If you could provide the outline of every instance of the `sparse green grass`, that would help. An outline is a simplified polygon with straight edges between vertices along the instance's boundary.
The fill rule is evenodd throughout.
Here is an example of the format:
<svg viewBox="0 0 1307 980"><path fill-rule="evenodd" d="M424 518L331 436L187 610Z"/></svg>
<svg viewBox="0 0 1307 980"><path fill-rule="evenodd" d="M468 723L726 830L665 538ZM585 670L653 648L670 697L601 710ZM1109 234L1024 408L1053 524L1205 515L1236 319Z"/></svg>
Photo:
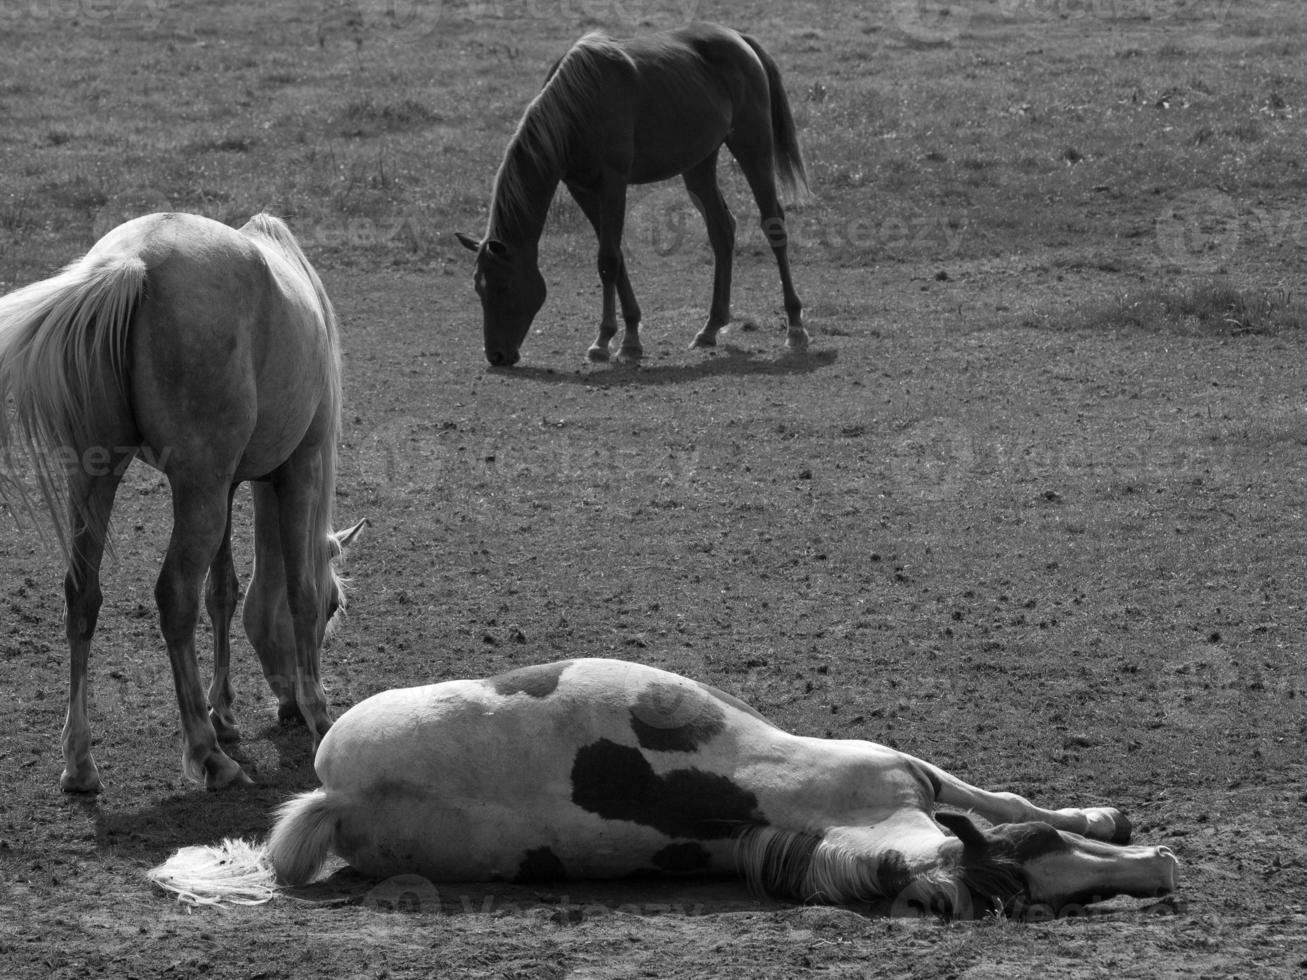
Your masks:
<svg viewBox="0 0 1307 980"><path fill-rule="evenodd" d="M1086 307L1069 325L1075 329L1112 330L1134 329L1235 335L1301 333L1307 325L1307 304L1288 290L1242 290L1228 284L1199 283L1193 285L1168 288L1149 288L1119 295L1112 300Z"/></svg>

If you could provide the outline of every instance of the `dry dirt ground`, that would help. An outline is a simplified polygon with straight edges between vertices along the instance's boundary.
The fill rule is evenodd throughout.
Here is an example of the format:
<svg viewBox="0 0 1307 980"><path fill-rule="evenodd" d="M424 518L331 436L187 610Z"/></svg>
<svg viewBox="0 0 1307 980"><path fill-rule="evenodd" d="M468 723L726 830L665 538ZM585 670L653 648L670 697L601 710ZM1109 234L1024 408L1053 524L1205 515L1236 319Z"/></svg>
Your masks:
<svg viewBox="0 0 1307 980"><path fill-rule="evenodd" d="M1305 62L1298 8L1280 3L958 3L942 18L939 5L702 3L696 13L752 30L777 54L801 118L817 200L796 211L796 274L815 344L801 357L782 353L778 287L734 174L726 174L741 225L734 326L714 354L685 350L705 310L710 276L701 234L674 187L633 195L630 254L646 317L646 363L589 368L581 359L597 318L592 242L574 211L560 204L543 247L552 296L513 371L485 368L467 258L447 233L481 226L489 177L508 132L551 57L591 26L628 34L684 19L681 3L228 4L69 1L47 7L7 2L0 46L0 285L7 289L50 273L125 213L166 204L238 221L263 206L285 214L321 271L342 316L348 400L338 495L341 520L372 519L350 558L350 617L324 654L326 684L337 712L378 690L573 656L617 656L675 669L740 695L792 731L886 741L980 783L1057 805L1112 802L1133 816L1139 840L1168 844L1183 862L1180 892L1163 903L1113 901L1089 916L1049 922L883 920L865 909L798 908L759 901L730 883L395 888L346 871L259 909L189 910L151 889L142 873L180 845L262 834L278 801L315 783L304 731L281 729L244 638L236 646L242 762L258 784L248 791L209 795L181 779L177 714L151 593L167 531L167 488L151 470L133 469L121 494L92 676L96 754L108 789L94 800L58 792L66 669L58 556L27 520L0 536L0 966L5 977L795 977L1294 977L1307 970L1303 640L1307 629L1307 425L1302 318ZM239 497L238 561L248 581L248 499ZM1219 285L1238 296L1182 309L1181 299Z"/></svg>

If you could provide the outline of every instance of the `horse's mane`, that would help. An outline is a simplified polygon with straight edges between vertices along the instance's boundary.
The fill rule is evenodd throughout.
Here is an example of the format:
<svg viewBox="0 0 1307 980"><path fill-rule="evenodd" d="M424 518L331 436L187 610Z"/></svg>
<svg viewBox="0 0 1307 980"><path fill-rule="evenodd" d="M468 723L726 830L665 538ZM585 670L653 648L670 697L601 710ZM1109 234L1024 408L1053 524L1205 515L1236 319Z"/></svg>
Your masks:
<svg viewBox="0 0 1307 980"><path fill-rule="evenodd" d="M951 914L958 906L964 884L948 869L911 870L902 853L891 850L872 856L851 847L834 844L818 833L761 826L746 828L737 838L736 864L751 888L763 894L809 903L841 904L874 902L878 900L904 901L939 914Z"/></svg>
<svg viewBox="0 0 1307 980"><path fill-rule="evenodd" d="M760 894L807 903L845 904L890 901L892 912L910 912L955 917L972 917L1009 910L1026 892L1026 881L1017 862L991 855L978 858L958 845L942 852L943 862L925 869L911 869L903 855L891 849L875 855L830 842L823 833L755 826L744 829L737 837L735 857L737 867L751 889Z"/></svg>
<svg viewBox="0 0 1307 980"><path fill-rule="evenodd" d="M329 347L328 356L327 396L332 419L332 433L322 444L321 455L323 470L316 520L315 541L323 547L329 547L328 538L334 526L334 501L335 479L338 463L337 435L340 431L343 408L342 371L338 321L331 301L320 278L284 221L266 212L252 216L240 230L245 235L258 238L273 248L302 274L314 293ZM332 561L331 567L341 607L345 607L345 581Z"/></svg>
<svg viewBox="0 0 1307 980"><path fill-rule="evenodd" d="M552 68L542 89L528 105L519 122L494 181L488 238L493 231L496 216L513 220L526 214L533 203L528 197L521 173L512 163L515 153L522 153L542 172L561 175L564 171L573 134L593 114L603 83L601 68L604 62L617 59L629 62L629 57L614 40L599 32L592 32L582 37Z"/></svg>

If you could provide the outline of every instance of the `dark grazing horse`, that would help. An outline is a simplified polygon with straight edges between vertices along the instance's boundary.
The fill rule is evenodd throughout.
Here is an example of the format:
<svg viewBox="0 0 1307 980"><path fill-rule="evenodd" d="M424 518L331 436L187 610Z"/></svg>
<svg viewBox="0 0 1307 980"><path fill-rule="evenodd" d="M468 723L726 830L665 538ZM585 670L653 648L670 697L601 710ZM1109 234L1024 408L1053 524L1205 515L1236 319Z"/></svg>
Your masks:
<svg viewBox="0 0 1307 980"><path fill-rule="evenodd" d="M65 792L94 792L101 789L87 713L87 664L101 601L99 573L114 495L130 461L139 457L164 473L172 490L173 528L155 592L181 713L184 773L214 789L251 780L217 742L237 738L231 707L228 631L239 594L231 553L231 503L237 484L254 481L255 566L243 620L284 718L302 717L317 740L332 723L319 676L319 650L328 624L345 599L333 563L358 527L335 534L332 521L341 397L341 373L336 317L320 280L283 222L258 214L239 230L193 214L154 214L119 225L62 273L0 298L0 463L18 446L31 456L40 490L67 553L65 626L72 659L68 709L63 738ZM195 651L195 630L207 571L206 603L214 631L215 667L207 715ZM0 497L33 505L22 486L0 469ZM13 398L12 421L3 406Z"/></svg>
<svg viewBox="0 0 1307 980"><path fill-rule="evenodd" d="M718 331L731 320L730 293L735 223L715 178L719 150L724 143L740 165L759 207L762 225L778 265L788 323L787 347L802 350L809 343L789 267L784 212L777 193L777 179L795 195L806 192L806 177L792 114L775 61L753 38L719 26L699 22L681 29L618 42L596 33L583 37L552 69L545 85L526 110L510 142L495 181L488 226L482 241L459 233L458 239L477 254L475 288L482 302L485 354L491 365L513 365L533 320L546 298L546 286L538 267L538 246L551 200L561 180L596 230L603 305L598 337L587 352L590 360L608 360L610 342L617 332L616 301L620 301L625 327L620 354L639 358L641 313L630 284L621 250L627 187L682 176L691 199L704 218L715 262L712 300L707 322L694 338L692 347L714 347Z"/></svg>

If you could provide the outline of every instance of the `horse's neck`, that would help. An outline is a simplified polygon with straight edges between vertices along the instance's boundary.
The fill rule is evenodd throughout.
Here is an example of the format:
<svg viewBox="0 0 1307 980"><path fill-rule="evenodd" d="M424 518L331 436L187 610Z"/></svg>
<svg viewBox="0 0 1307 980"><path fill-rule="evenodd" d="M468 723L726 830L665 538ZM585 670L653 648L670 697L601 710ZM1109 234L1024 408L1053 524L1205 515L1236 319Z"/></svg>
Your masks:
<svg viewBox="0 0 1307 980"><path fill-rule="evenodd" d="M549 172L527 150L518 138L509 147L496 184L496 190L491 209L488 237L510 243L534 245L541 237L553 196L561 180L562 174Z"/></svg>

